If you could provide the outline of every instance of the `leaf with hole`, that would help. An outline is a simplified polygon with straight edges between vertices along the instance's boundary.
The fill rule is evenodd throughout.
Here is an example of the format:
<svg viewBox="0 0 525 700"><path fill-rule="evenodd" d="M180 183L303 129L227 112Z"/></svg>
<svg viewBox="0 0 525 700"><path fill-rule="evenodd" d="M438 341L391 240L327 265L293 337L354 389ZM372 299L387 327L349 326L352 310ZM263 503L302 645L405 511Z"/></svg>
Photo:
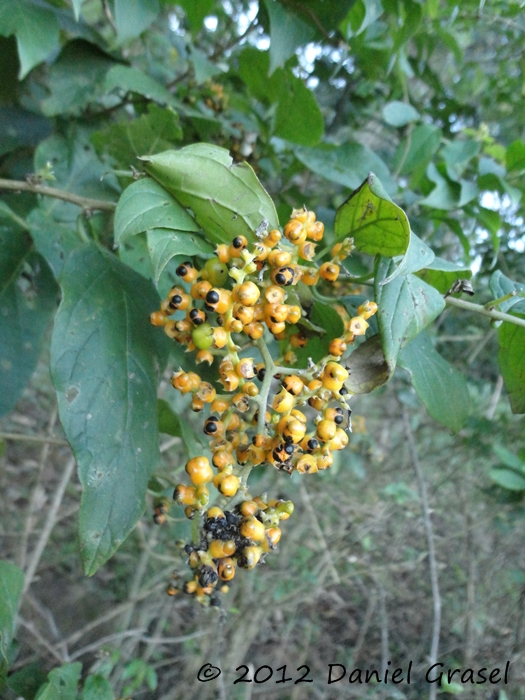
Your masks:
<svg viewBox="0 0 525 700"><path fill-rule="evenodd" d="M51 372L58 399L61 422L79 465L79 475L83 490L79 519L80 549L85 572L90 576L113 554L136 524L144 510L147 483L159 459L156 395L158 377L166 362L170 344L163 333L159 334L149 325L149 314L159 307L159 299L152 284L125 266L115 257L90 243L73 252L65 263L60 279L63 297L56 318L51 347Z"/></svg>
<svg viewBox="0 0 525 700"><path fill-rule="evenodd" d="M336 236L340 238L351 236L358 251L372 255L379 254L390 257L405 254L409 245L410 237L410 228L408 220L403 210L391 201L374 174L370 173L367 178L338 209L336 214L334 228Z"/></svg>

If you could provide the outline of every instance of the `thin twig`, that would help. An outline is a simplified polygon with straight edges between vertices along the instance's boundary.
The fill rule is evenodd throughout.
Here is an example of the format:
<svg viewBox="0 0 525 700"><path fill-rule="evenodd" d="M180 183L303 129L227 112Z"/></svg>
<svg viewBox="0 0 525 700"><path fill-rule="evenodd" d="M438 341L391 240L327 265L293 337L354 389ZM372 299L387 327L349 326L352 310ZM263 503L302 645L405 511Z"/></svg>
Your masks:
<svg viewBox="0 0 525 700"><path fill-rule="evenodd" d="M426 534L429 562L430 575L433 603L433 624L429 662L430 666L435 665L438 655L441 619L441 600L439 588L438 571L434 541L434 537L427 492L426 484L419 460L408 413L403 405L402 410L402 417L408 444L409 453L416 475L423 516L423 520ZM437 684L432 682L429 693L429 700L435 700L437 691Z"/></svg>
<svg viewBox="0 0 525 700"><path fill-rule="evenodd" d="M362 625L354 648L352 652L352 664L355 668L362 650L366 635L371 623L372 618L377 604L377 593L374 588L369 596L367 608L365 613L365 617Z"/></svg>
<svg viewBox="0 0 525 700"><path fill-rule="evenodd" d="M499 375L496 382L495 388L493 393L488 407L486 413L486 418L491 421L494 417L495 411L500 398L503 386L503 379L502 375Z"/></svg>
<svg viewBox="0 0 525 700"><path fill-rule="evenodd" d="M34 524L36 511L38 510L37 503L42 492L41 480L49 452L49 448L50 442L46 440L41 448L36 481L32 490L26 520L25 518L24 528L21 536L17 562L20 569L24 570L26 564L27 550L29 538ZM54 427L58 416L58 407L55 401L55 403L48 423L47 432L52 433Z"/></svg>
<svg viewBox="0 0 525 700"><path fill-rule="evenodd" d="M43 647L61 664L66 661L65 657L56 650L52 643L43 636L34 625L32 622L29 622L19 615L18 618L18 623L32 634L42 647Z"/></svg>
<svg viewBox="0 0 525 700"><path fill-rule="evenodd" d="M389 644L388 617L386 607L386 595L383 584L379 584L380 617L381 637L381 666L382 676L384 677L388 668Z"/></svg>
<svg viewBox="0 0 525 700"><path fill-rule="evenodd" d="M30 192L62 200L82 207L82 209L91 211L96 210L114 211L116 207L116 203L108 201L93 199L81 196L65 191L43 185L34 184L26 181L20 181L0 178L0 190L8 190L18 192Z"/></svg>
<svg viewBox="0 0 525 700"><path fill-rule="evenodd" d="M120 604L112 608L96 619L73 633L65 639L58 642L56 646L59 648L63 646L72 645L87 635L91 631L97 627L120 615L128 609L137 603L146 598L165 588L165 583L163 582L151 588L144 590L133 599Z"/></svg>
<svg viewBox="0 0 525 700"><path fill-rule="evenodd" d="M327 560L328 566L334 583L339 584L342 582L334 564L330 549L318 520L316 512L312 505L310 496L302 480L299 486L299 491L304 504L310 516L314 528L320 541Z"/></svg>
<svg viewBox="0 0 525 700"><path fill-rule="evenodd" d="M140 639L144 631L143 627L138 629L124 631L102 637L90 644L71 654L69 659L73 661L97 649L105 644L126 638L132 637Z"/></svg>
<svg viewBox="0 0 525 700"><path fill-rule="evenodd" d="M486 316L495 320L499 320L508 322L525 328L525 320L513 315L498 311L494 309L489 309L481 305L466 301L461 299L457 299L449 296L445 298L446 304L470 311Z"/></svg>
<svg viewBox="0 0 525 700"><path fill-rule="evenodd" d="M68 446L69 444L67 441L56 438L46 436L24 435L26 434L4 432L0 432L0 439L27 442L32 442L40 444L50 444L62 446Z"/></svg>
<svg viewBox="0 0 525 700"><path fill-rule="evenodd" d="M25 572L25 576L23 594L28 590L31 584L43 552L47 544L53 528L56 522L59 509L67 486L70 480L76 464L75 460L72 456L66 465L60 481L59 482L44 525L41 534Z"/></svg>

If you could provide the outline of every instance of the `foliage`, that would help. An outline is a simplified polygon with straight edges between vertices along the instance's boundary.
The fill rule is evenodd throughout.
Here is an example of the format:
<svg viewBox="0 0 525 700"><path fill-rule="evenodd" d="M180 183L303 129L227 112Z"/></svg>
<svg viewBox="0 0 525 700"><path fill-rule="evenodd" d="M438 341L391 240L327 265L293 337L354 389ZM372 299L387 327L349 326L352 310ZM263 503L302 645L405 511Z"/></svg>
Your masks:
<svg viewBox="0 0 525 700"><path fill-rule="evenodd" d="M79 544L85 573L92 574L111 557L140 520L159 460L158 431L183 438L189 457L200 453L201 439L167 403L157 404L157 389L166 365L174 369L188 360L149 327L147 317L174 283L176 266L190 257L200 268L216 247L244 234L251 242L264 219L272 229L287 222L291 209L306 204L326 223L327 246L319 252L317 262L329 261L332 244L352 236L355 247L333 292L351 316L356 313L356 296L375 299L380 309L365 341L350 348L348 390L361 395L393 381L401 396L409 384L431 417L454 433L468 430L471 398L501 373L513 413L525 413L525 287L523 283L525 156L521 50L525 26L522 3L510 0L493 3L401 0L220 1L96 0L0 0L0 43L2 50L0 162L0 415L13 411L41 357L48 353L63 429L77 459L83 492L79 516ZM312 311L302 325L313 338L309 350L298 351L298 368L320 359L339 332L329 287L300 303ZM496 487L519 498L525 491L522 457L498 451L489 476ZM467 363L451 340L468 328L479 344L490 341L490 322L498 328L494 357ZM36 697L75 695L81 668L74 663L52 672ZM128 668L128 691L155 680L148 665ZM472 280L477 305L459 309L460 291L448 292L462 280ZM2 620L1 665L5 677L14 623ZM103 677L89 676L82 688L85 697L112 693Z"/></svg>

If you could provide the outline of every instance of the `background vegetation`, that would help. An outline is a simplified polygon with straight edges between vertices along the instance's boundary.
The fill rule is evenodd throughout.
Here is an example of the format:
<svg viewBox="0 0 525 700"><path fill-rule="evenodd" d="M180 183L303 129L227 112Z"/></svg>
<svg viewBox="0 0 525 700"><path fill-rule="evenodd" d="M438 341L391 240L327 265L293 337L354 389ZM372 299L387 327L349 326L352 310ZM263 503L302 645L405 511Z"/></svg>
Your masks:
<svg viewBox="0 0 525 700"><path fill-rule="evenodd" d="M457 683L441 690L471 698L525 698L525 569L524 552L525 441L520 413L525 412L525 329L506 322L497 326L484 303L523 321L525 124L523 2L416 0L195 1L143 0L0 0L0 190L0 409L2 521L0 652L5 698L151 698L166 700L192 694L199 698L302 697L421 698L437 691L423 682L424 670L436 658L450 668L512 666L510 685L494 689ZM456 279L471 279L477 309L457 308L457 294L430 329L400 353L399 366L388 385L354 399L354 430L349 447L330 471L303 481L265 472L259 486L296 501L296 511L276 554L261 568L238 578L222 610L198 608L186 597L168 598L163 592L174 570L185 568L175 540L187 536L187 523L178 513L159 529L147 514L102 568L117 544L95 559L82 550L85 578L76 539L81 488L58 416L57 393L68 440L75 428L66 420L67 402L55 345L65 334L57 319L51 345L51 325L61 293L66 300L86 273L78 253L89 240L113 251L113 213L120 194L132 182L138 156L202 141L228 148L236 161L248 160L270 194L283 224L294 206L308 205L331 230L336 210L372 170L409 217L412 229L441 259L422 277L444 294ZM113 256L140 275L126 282L149 314L154 281L163 295L173 282L181 240L174 238L163 256L144 232L124 240ZM411 686L326 684L328 663L384 669L390 659L395 667L413 662L417 680ZM311 668L312 686L232 684L242 664ZM197 435L184 421L162 436L157 479L175 480ZM181 415L188 411L169 386L170 370L182 360L173 352L158 392ZM348 272L370 295L370 263L359 254L348 261ZM106 330L120 323L123 312L110 288L103 288ZM206 661L224 670L217 682L197 683L197 672ZM151 514L157 485L151 481L146 503ZM139 503L130 514L130 531L142 510ZM103 441L110 431L98 424L93 432ZM137 333L154 333L135 318ZM15 634L12 612L21 603Z"/></svg>

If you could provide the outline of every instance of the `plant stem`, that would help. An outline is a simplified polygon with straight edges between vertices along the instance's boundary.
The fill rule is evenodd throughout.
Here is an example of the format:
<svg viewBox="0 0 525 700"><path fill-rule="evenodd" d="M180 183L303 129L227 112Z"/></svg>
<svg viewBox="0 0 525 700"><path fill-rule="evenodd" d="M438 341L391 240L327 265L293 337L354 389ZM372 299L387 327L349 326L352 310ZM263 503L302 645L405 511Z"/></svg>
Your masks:
<svg viewBox="0 0 525 700"><path fill-rule="evenodd" d="M410 422L410 417L404 405L402 411L402 417L407 440L409 453L416 475L426 537L429 559L429 568L433 605L433 622L429 660L430 665L435 666L438 656L441 622L441 610L442 606L439 586L438 569L430 508L426 484L419 458ZM429 700L435 700L437 687L434 683L430 689Z"/></svg>
<svg viewBox="0 0 525 700"><path fill-rule="evenodd" d="M485 308L490 311L491 311L502 303L518 295L521 297L525 298L525 293L521 292L518 292L518 290L514 290L509 293L497 299L491 301L485 304Z"/></svg>
<svg viewBox="0 0 525 700"><path fill-rule="evenodd" d="M492 311L484 306L452 297L447 297L445 300L446 304L469 311L481 314L493 319L508 322L525 328L525 320L515 316L492 309Z"/></svg>
<svg viewBox="0 0 525 700"><path fill-rule="evenodd" d="M102 200L97 200L81 196L65 191L43 185L39 185L24 181L20 181L0 178L0 190L8 190L18 192L30 192L47 196L62 200L80 206L84 210L95 210L114 211L116 207L116 203Z"/></svg>
<svg viewBox="0 0 525 700"><path fill-rule="evenodd" d="M257 430L258 434L264 434L265 430L265 421L266 407L271 385L275 371L275 365L270 352L263 338L259 338L255 343L259 350L265 364L265 369L266 373L258 396L259 410Z"/></svg>

